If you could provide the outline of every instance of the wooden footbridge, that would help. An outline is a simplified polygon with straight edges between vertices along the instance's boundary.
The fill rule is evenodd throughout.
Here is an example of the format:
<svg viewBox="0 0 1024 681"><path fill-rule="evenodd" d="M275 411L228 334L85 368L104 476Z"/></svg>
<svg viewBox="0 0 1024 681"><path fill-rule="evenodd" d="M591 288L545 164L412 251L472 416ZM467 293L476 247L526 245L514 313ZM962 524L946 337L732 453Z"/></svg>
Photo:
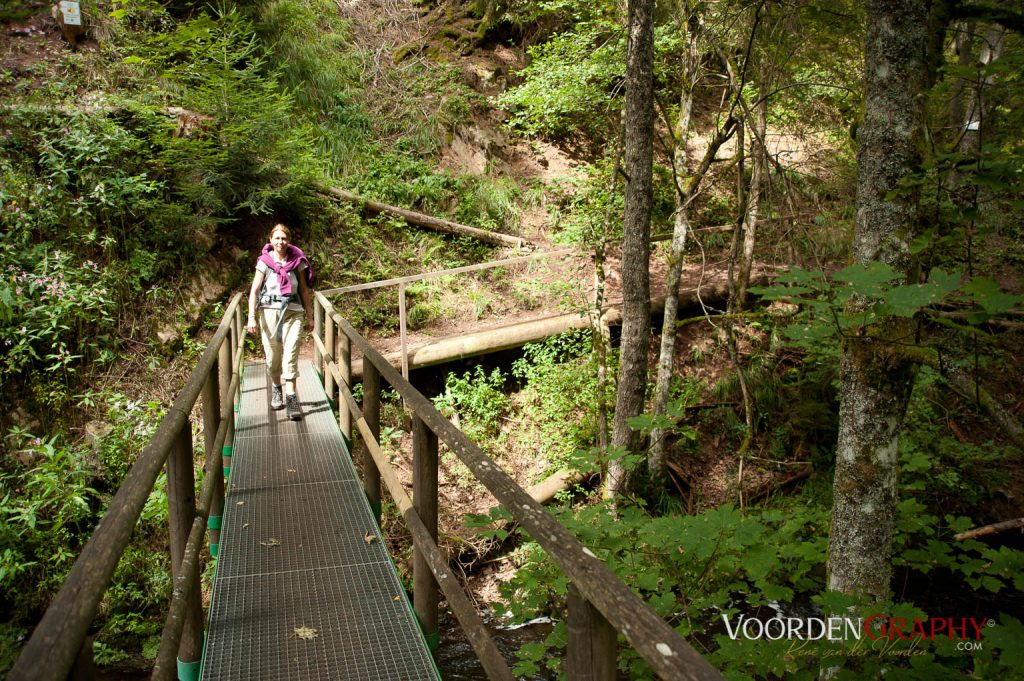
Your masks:
<svg viewBox="0 0 1024 681"><path fill-rule="evenodd" d="M440 678L431 653L438 641L438 610L441 594L472 645L489 680L514 678L437 544L438 441L443 441L567 575L569 582L566 672L570 680L614 680L619 633L663 679L721 679L719 673L448 420L342 318L322 294L315 296L315 366L304 365L299 392L305 419L294 423L268 408L266 371L262 363L243 358L244 327L239 296L235 296L192 375L111 502L110 507L8 676L11 681L85 679L93 676L91 622L160 472L166 467L173 591L152 678L212 681L326 679L411 680ZM411 500L378 445L381 382L398 391L412 416L414 481ZM382 482L401 514L414 541L412 597L407 597L379 529ZM201 403L203 454L202 484L197 496L191 413ZM200 585L201 559L207 540L216 568L208 609L204 616ZM362 404L351 394L351 348L362 353ZM356 466L349 455L354 428L362 444Z"/></svg>

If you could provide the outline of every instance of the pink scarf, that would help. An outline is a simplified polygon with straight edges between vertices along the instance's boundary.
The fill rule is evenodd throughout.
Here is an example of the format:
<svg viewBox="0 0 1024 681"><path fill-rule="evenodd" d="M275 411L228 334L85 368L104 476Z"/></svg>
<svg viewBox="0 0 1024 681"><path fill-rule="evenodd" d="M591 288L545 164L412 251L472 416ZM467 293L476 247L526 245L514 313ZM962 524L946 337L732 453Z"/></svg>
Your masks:
<svg viewBox="0 0 1024 681"><path fill-rule="evenodd" d="M289 274L304 264L306 269L307 283L311 288L313 281L313 274L311 266L303 251L294 245L289 244L286 251L286 261L282 265L273 258L273 244L266 243L258 260L263 262L278 275L280 291L281 295L292 295L292 286Z"/></svg>

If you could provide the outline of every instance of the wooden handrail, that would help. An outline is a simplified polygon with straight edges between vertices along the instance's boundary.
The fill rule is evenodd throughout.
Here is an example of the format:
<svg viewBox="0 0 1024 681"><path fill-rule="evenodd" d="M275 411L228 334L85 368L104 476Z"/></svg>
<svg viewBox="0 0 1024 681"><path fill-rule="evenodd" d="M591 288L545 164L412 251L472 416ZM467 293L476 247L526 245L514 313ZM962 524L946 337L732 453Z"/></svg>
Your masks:
<svg viewBox="0 0 1024 681"><path fill-rule="evenodd" d="M514 519L552 558L569 578L582 597L618 631L647 662L658 675L665 679L721 680L721 674L620 580L596 555L582 544L457 428L452 424L337 312L326 298L318 293L316 297L317 305L322 306L327 320L331 320L363 352L363 361L371 363L404 400L407 407L439 438L444 442L506 509ZM321 338L314 336L320 351L327 355ZM362 416L353 411L353 417L359 420Z"/></svg>
<svg viewBox="0 0 1024 681"><path fill-rule="evenodd" d="M100 603L160 472L183 427L188 424L190 413L218 358L221 346L229 336L242 296L237 293L230 302L221 321L188 381L164 416L150 441L126 475L122 484L108 506L108 510L80 554L58 593L47 609L8 676L9 681L64 681L75 662Z"/></svg>

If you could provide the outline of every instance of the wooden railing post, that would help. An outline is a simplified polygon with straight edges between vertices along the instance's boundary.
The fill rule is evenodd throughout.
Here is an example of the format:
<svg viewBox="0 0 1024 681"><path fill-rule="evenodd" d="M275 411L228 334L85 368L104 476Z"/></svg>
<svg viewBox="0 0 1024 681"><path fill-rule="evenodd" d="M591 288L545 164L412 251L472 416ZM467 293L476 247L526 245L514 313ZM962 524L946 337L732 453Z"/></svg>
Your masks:
<svg viewBox="0 0 1024 681"><path fill-rule="evenodd" d="M406 301L405 284L400 282L398 291L399 301L399 319L400 333L401 365L402 375L407 381L409 378L409 370L406 333L407 331L407 320Z"/></svg>
<svg viewBox="0 0 1024 681"><path fill-rule="evenodd" d="M191 425L186 421L171 448L167 462L167 490L169 515L172 574L176 580L181 573L183 558L189 534L195 518L195 484ZM200 581L198 571L194 577L185 613L185 622L177 654L179 665L186 665L198 672L203 646L202 629L203 623Z"/></svg>
<svg viewBox="0 0 1024 681"><path fill-rule="evenodd" d="M352 387L351 368L351 343L349 338L339 329L335 343L327 346L331 348L335 355L335 360L339 370L341 379L350 391ZM342 407L339 398L339 428L347 446L351 447L352 441L352 416L348 409ZM335 323L332 318L331 325Z"/></svg>
<svg viewBox="0 0 1024 681"><path fill-rule="evenodd" d="M324 325L324 346L333 356L334 362L340 366L336 347L335 334L336 325L330 315L326 315L323 321ZM334 401L335 381L333 372L329 371L325 359L325 364L323 374L323 383L326 396L329 402ZM341 409L339 402L339 416L348 410Z"/></svg>
<svg viewBox="0 0 1024 681"><path fill-rule="evenodd" d="M210 532L209 540L211 556L216 557L218 554L224 499L223 460L221 456L209 456L216 444L216 433L220 423L220 406L219 369L220 361L211 368L201 392L204 444L204 450L207 454L207 460L212 462L213 470L207 470L205 475L212 476L211 480L214 490L207 525Z"/></svg>
<svg viewBox="0 0 1024 681"><path fill-rule="evenodd" d="M570 582L568 586L568 601L566 671L568 681L615 681L617 672L617 635L615 630L599 611L581 595L575 585Z"/></svg>
<svg viewBox="0 0 1024 681"><path fill-rule="evenodd" d="M220 418L226 418L226 434L221 453L222 459L223 475L226 477L230 475L231 467L231 459L233 452L234 420L233 406L234 396L229 393L234 366L231 359L233 355L230 338L226 338L218 351L218 386L219 400L218 405ZM220 419L218 419L218 428L220 425Z"/></svg>
<svg viewBox="0 0 1024 681"><path fill-rule="evenodd" d="M438 438L427 426L418 415L413 414L413 500L415 510L435 543L437 539L438 515ZM413 561L414 582L413 589L414 608L430 650L435 650L439 642L438 613L439 594L436 582L423 551L415 546Z"/></svg>
<svg viewBox="0 0 1024 681"><path fill-rule="evenodd" d="M235 431L238 410L240 406L239 389L228 395L234 373L238 370L241 347L237 344L241 336L239 331L233 325L228 341L225 342L228 367L226 375L221 374L222 402L221 401L222 415L226 414L228 421L226 425L227 430L222 448L222 462L225 478L229 477L231 472ZM219 354L218 361L223 361Z"/></svg>
<svg viewBox="0 0 1024 681"><path fill-rule="evenodd" d="M324 338L323 331L324 323L324 309L317 299L314 299L314 325L313 334L322 339ZM324 365L323 357L317 344L314 343L313 351L314 353L314 368L323 380L326 372Z"/></svg>
<svg viewBox="0 0 1024 681"><path fill-rule="evenodd" d="M364 357L362 379L363 388L362 413L365 421L375 441L379 443L380 437L380 401L381 395L380 374L377 368L371 363L369 359ZM370 447L364 443L362 460L363 482L364 491L379 526L380 522L382 506L381 475L374 461Z"/></svg>

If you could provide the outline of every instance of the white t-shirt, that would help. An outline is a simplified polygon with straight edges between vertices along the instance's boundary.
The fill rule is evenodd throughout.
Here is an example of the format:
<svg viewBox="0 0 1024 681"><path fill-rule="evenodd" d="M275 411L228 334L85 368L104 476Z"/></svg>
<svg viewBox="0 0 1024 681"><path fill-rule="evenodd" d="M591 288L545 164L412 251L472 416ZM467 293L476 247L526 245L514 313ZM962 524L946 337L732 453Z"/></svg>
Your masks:
<svg viewBox="0 0 1024 681"><path fill-rule="evenodd" d="M265 295L280 297L280 285L277 273L261 260L257 260L256 270L264 273L265 280ZM294 296L288 305L287 309L301 312L304 310L299 292L298 275L304 276L306 265L302 264L297 268L288 273L291 284L291 291ZM279 309L280 303L260 305L261 308L268 308Z"/></svg>

